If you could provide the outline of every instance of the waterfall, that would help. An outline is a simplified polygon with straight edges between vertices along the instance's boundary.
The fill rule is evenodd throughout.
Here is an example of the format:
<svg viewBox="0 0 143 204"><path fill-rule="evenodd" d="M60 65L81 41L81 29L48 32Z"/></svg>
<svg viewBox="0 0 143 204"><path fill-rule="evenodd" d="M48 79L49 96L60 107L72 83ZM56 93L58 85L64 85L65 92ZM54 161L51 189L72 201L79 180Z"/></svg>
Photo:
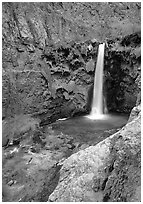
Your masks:
<svg viewBox="0 0 143 204"><path fill-rule="evenodd" d="M105 101L103 97L103 75L104 59L104 51L105 43L99 45L97 61L96 66L94 82L93 97L93 99L91 109L90 116L89 114L88 118L93 119L99 119L103 117L104 115L104 107L103 101Z"/></svg>

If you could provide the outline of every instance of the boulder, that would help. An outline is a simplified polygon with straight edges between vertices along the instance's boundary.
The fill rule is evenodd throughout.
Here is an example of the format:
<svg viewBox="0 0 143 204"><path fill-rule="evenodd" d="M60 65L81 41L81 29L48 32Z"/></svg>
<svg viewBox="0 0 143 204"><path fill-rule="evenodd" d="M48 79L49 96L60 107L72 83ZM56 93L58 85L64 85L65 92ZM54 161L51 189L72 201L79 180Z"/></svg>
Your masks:
<svg viewBox="0 0 143 204"><path fill-rule="evenodd" d="M141 157L140 153L141 147L141 116L140 111L136 117L118 132L110 136L110 137L99 143L95 146L91 146L72 155L67 159L63 163L63 165L60 171L60 176L58 184L56 188L49 198L49 201L56 202L111 202L122 202L141 201L140 194L141 178L140 161Z"/></svg>
<svg viewBox="0 0 143 204"><path fill-rule="evenodd" d="M135 119L137 116L141 111L141 104L139 104L139 105L133 108L130 115L128 122L129 122Z"/></svg>

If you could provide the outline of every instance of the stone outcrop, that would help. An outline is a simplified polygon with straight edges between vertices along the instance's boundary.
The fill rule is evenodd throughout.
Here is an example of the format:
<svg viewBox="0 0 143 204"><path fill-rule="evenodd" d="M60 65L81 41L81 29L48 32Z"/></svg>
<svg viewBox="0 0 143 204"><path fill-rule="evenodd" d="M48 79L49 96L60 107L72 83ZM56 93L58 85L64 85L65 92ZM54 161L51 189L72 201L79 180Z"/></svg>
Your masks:
<svg viewBox="0 0 143 204"><path fill-rule="evenodd" d="M74 154L64 161L63 165L60 171L60 175L59 182L56 188L49 198L49 201L56 202L103 202L101 201L108 202L127 202L140 201L141 197L141 163L140 159L141 147L141 114L139 110L135 118L119 131L103 141L94 146L89 147Z"/></svg>

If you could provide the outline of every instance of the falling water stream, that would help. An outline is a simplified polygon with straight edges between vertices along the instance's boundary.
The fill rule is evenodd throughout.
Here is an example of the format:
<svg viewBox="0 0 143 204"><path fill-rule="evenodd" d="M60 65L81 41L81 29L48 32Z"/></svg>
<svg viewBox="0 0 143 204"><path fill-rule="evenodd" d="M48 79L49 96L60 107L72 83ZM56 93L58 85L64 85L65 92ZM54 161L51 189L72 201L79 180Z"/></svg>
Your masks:
<svg viewBox="0 0 143 204"><path fill-rule="evenodd" d="M90 114L85 116L75 117L67 119L65 118L57 120L56 122L52 124L52 128L55 132L55 134L58 134L62 132L63 134L70 135L75 138L78 142L86 144L94 145L101 141L118 130L124 125L126 124L128 117L128 115L122 114L111 114L107 113L107 110L103 94L103 79L104 59L104 55L105 43L99 45L98 54L95 73L94 84L93 96Z"/></svg>
<svg viewBox="0 0 143 204"><path fill-rule="evenodd" d="M99 45L97 61L96 66L94 81L93 98L91 109L91 112L89 116L87 116L88 118L93 119L100 119L104 117L105 116L104 114L103 97L103 76L104 60L104 53L105 43Z"/></svg>

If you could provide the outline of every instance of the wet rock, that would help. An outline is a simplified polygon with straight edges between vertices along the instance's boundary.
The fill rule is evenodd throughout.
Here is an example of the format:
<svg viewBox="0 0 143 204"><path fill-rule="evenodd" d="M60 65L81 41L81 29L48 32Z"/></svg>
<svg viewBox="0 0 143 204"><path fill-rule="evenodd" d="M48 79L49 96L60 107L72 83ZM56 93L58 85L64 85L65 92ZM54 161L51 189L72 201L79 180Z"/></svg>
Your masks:
<svg viewBox="0 0 143 204"><path fill-rule="evenodd" d="M87 62L86 66L86 70L87 72L94 71L95 65L94 61L92 60L94 59L89 59L91 60Z"/></svg>
<svg viewBox="0 0 143 204"><path fill-rule="evenodd" d="M64 64L58 64L60 65L53 67L52 65L51 72L52 74L57 73L61 73L61 75L66 76L70 75L70 73L69 66Z"/></svg>
<svg viewBox="0 0 143 204"><path fill-rule="evenodd" d="M29 52L33 52L31 53L35 52L35 48L34 45L31 44L27 46L27 51Z"/></svg>
<svg viewBox="0 0 143 204"><path fill-rule="evenodd" d="M75 81L71 80L68 84L68 92L70 93L74 91L75 89L76 84Z"/></svg>
<svg viewBox="0 0 143 204"><path fill-rule="evenodd" d="M63 94L66 100L69 100L70 98L69 94L66 92L63 93Z"/></svg>
<svg viewBox="0 0 143 204"><path fill-rule="evenodd" d="M132 41L128 41L128 46L123 47L122 45L122 41L118 39L118 41L114 41L114 43L112 41L112 45L113 45L115 42L116 46L114 45L115 50L110 49L106 46L105 52L105 72L104 89L106 94L107 100L107 105L109 110L116 110L119 112L130 112L132 108L136 105L136 101L138 96L140 84L140 72L137 67L140 67L140 59L135 57L131 54L133 50L139 47L140 47L140 41L137 41L137 44L132 43ZM129 35L127 40L132 39L132 35ZM106 60L107 58L108 60L107 62Z"/></svg>
<svg viewBox="0 0 143 204"><path fill-rule="evenodd" d="M3 183L2 186L2 197L4 202L10 199L12 195L11 191L9 190L9 186Z"/></svg>
<svg viewBox="0 0 143 204"><path fill-rule="evenodd" d="M130 122L136 118L141 111L141 104L137 106L132 109L128 122Z"/></svg>
<svg viewBox="0 0 143 204"><path fill-rule="evenodd" d="M23 128L26 132L22 136L24 137L20 138L20 143L14 146L7 146L7 148L3 148L3 201L10 202L16 202L20 201L24 202L33 201L38 202L47 201L49 196L52 192L56 186L59 178L59 170L64 160L72 154L72 150L74 149L73 138L70 136L62 134L56 134L50 125L43 133L39 127L35 129L33 128L29 133L29 129L24 129L24 125ZM23 117L23 121L27 117ZM25 124L21 122L21 126ZM9 192L8 196L7 194L8 190Z"/></svg>
<svg viewBox="0 0 143 204"><path fill-rule="evenodd" d="M19 45L18 44L17 50L20 52L24 52L25 50L25 46Z"/></svg>
<svg viewBox="0 0 143 204"><path fill-rule="evenodd" d="M38 143L36 144L41 144L43 147L46 142L46 141L43 140L47 137L39 130L35 130L34 132L33 130L33 134L32 139L35 144Z"/></svg>
<svg viewBox="0 0 143 204"><path fill-rule="evenodd" d="M7 183L9 186L10 186L14 184L14 181L12 180Z"/></svg>
<svg viewBox="0 0 143 204"><path fill-rule="evenodd" d="M37 129L39 126L40 120L35 118L33 118L28 115L18 115L20 116L15 116L15 118L11 118L3 121L3 146L7 145L7 144L9 140L9 143L14 141L15 140L19 140L25 135L23 134L31 130L33 131Z"/></svg>
<svg viewBox="0 0 143 204"><path fill-rule="evenodd" d="M41 151L38 153L31 153L23 154L25 155L19 153L19 156L15 156L11 161L7 160L4 165L3 168L7 174L7 175L3 177L3 185L5 186L6 179L8 178L12 178L16 180L16 184L14 181L13 185L9 186L9 191L10 197L5 195L4 194L3 200L7 202L14 201L16 202L21 201L25 202L28 201L45 201L47 200L50 193L56 184L56 179L58 180L58 177L56 178L56 174L60 168L61 167L56 167L56 165L57 161L53 158L51 153L48 151ZM55 184L50 182L55 180ZM48 194L47 191L48 191L50 192ZM47 193L46 195L45 192Z"/></svg>
<svg viewBox="0 0 143 204"><path fill-rule="evenodd" d="M80 146L79 150L83 150L87 148L88 147L90 146L88 144L84 144Z"/></svg>
<svg viewBox="0 0 143 204"><path fill-rule="evenodd" d="M129 202L136 199L136 201L140 200L140 193L136 193L141 185L140 158L141 143L140 139L141 133L141 113L118 132L94 146L89 147L74 154L70 157L64 161L63 165L60 171L60 176L58 184L56 188L49 198L49 201L55 202L83 202L87 201L98 202L111 202L124 201Z"/></svg>

